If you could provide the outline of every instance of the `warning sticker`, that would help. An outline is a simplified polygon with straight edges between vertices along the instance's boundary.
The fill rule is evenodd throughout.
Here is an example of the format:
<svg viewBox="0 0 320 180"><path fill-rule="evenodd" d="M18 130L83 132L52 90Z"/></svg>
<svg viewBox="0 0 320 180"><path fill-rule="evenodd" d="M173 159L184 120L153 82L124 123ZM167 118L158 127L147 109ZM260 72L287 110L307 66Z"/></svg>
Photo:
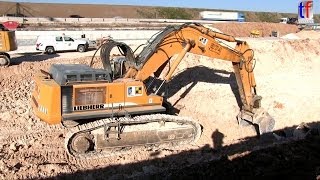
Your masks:
<svg viewBox="0 0 320 180"><path fill-rule="evenodd" d="M201 36L200 35L199 40L205 47L207 45L208 41L209 40L205 38Z"/></svg>
<svg viewBox="0 0 320 180"><path fill-rule="evenodd" d="M127 96L130 97L138 96L142 96L143 92L142 90L142 86L130 86L128 87L127 88Z"/></svg>

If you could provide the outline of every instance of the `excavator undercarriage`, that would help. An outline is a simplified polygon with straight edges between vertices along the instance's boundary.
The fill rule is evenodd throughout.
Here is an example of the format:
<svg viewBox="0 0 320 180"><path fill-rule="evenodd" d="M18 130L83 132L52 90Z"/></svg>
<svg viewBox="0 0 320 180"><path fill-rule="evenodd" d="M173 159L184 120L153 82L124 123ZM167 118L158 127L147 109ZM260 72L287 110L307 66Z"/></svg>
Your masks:
<svg viewBox="0 0 320 180"><path fill-rule="evenodd" d="M201 134L201 128L198 122L194 121L191 119L172 115L162 114L155 114L149 115L136 116L132 118L128 117L112 118L103 119L72 128L68 134L67 134L65 143L68 153L79 158L98 158L121 154L138 147L153 147L155 146L159 148L171 148L174 146L193 143L199 139Z"/></svg>
<svg viewBox="0 0 320 180"><path fill-rule="evenodd" d="M73 126L67 134L65 141L66 150L69 154L78 158L97 158L125 153L133 149L141 147L164 147L169 148L177 145L194 143L198 140L202 132L201 125L195 120L166 113L169 109L166 105L166 98L158 94L163 85L171 79L174 72L184 57L188 52L232 62L242 104L240 112L237 118L239 124L252 125L256 128L258 135L272 131L275 121L268 113L261 108L261 97L257 95L255 80L253 73L254 66L253 51L246 42L238 40L231 36L213 31L198 24L185 24L180 26L169 26L151 38L140 53L136 55L128 45L111 40L104 42L99 48L103 69L93 69L93 57L90 66L84 65L52 65L49 72L42 71L35 78L35 88L32 98L32 105L36 115L44 121L50 124L56 124L61 123L66 126ZM237 47L232 48L223 44L220 40L235 42ZM123 56L117 57L110 57L114 48L118 49ZM162 83L155 89L150 88L155 79L160 79ZM161 79L160 75L168 64L169 69Z"/></svg>

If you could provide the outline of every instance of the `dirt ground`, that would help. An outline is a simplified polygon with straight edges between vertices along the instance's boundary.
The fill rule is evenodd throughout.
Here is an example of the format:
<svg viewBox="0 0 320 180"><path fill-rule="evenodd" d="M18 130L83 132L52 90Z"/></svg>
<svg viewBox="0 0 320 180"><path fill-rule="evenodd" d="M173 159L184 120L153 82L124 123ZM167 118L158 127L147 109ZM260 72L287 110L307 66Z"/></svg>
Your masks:
<svg viewBox="0 0 320 180"><path fill-rule="evenodd" d="M232 35L238 37L249 37L251 31L258 30L260 33L260 37L270 37L272 31L276 31L279 32L280 36L282 36L291 33L296 33L299 31L298 26L294 25L278 23L255 22L254 22L249 22L251 23L217 23L213 25L213 27L218 29L227 34Z"/></svg>
<svg viewBox="0 0 320 180"><path fill-rule="evenodd" d="M30 103L30 98L33 85L32 77L41 69L47 70L51 64L60 63L73 63L88 64L91 58L89 53L80 55L76 53L61 53L51 56L39 54L17 57L14 64L6 68L0 68L0 127L1 131L0 138L0 179L25 179L58 177L76 177L84 179L106 178L117 179L142 177L153 178L147 174L159 176L169 171L176 172L168 176L173 178L179 176L179 172L185 173L193 167L211 168L214 174L215 161L227 158L229 162L224 162L220 165L229 165L224 169L219 167L219 173L226 174L231 165L233 160L239 162L238 167L243 166L260 158L257 154L250 160L240 161L252 152L279 143L274 138L261 142L254 138L255 132L251 127L238 126L235 118L239 110L235 77L229 62L188 54L179 67L173 79L170 83L169 100L180 111L179 115L192 117L200 122L203 127L203 132L198 144L155 152L144 149L126 155L90 160L79 160L67 155L64 149L64 137L67 130L60 125L49 126L33 115ZM311 32L314 38L310 38L310 33L301 33L296 35L301 39L293 40L288 39L250 38L244 38L255 52L256 65L254 70L257 84L257 93L263 97L262 105L276 120L275 130L279 130L297 125L302 122L309 123L320 123L320 62L319 53L320 33ZM280 158L275 157L279 149L270 154L266 151L267 161ZM319 150L319 143L314 143L313 149ZM286 151L289 155L291 151L289 147ZM220 137L218 142L215 137ZM249 166L254 169L254 164ZM316 138L313 142L318 142ZM282 156L288 158L292 156ZM320 163L311 165L316 166Z"/></svg>

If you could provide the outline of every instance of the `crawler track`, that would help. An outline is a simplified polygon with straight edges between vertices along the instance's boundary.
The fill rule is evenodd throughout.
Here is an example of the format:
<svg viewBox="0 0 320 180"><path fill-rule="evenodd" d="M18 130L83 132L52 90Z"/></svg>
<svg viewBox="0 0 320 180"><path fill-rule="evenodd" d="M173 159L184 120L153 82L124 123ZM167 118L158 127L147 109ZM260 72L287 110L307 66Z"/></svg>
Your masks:
<svg viewBox="0 0 320 180"><path fill-rule="evenodd" d="M125 154L134 149L138 147L148 146L152 146L154 145L163 148L163 147L168 148L178 145L187 144L195 142L200 138L201 132L201 127L199 123L189 118L163 114L156 114L152 115L147 115L137 116L132 118L122 117L117 119L121 124L121 126L127 126L134 125L137 130L138 131L142 129L138 129L139 125L158 122L173 123L185 125L192 127L192 134L190 134L191 138L183 139L174 139L171 141L166 140L164 141L160 138L160 142L152 143L138 144L134 145L111 147L107 147L103 149L97 149L97 144L95 144L93 150L89 152L85 153L77 153L73 151L71 147L72 139L77 135L81 133L86 133L90 134L92 132L113 124L117 122L115 119L109 118L104 119L85 124L72 128L67 134L65 140L65 146L68 153L76 158L83 159L93 159L107 157L116 155ZM96 139L94 143L97 143Z"/></svg>

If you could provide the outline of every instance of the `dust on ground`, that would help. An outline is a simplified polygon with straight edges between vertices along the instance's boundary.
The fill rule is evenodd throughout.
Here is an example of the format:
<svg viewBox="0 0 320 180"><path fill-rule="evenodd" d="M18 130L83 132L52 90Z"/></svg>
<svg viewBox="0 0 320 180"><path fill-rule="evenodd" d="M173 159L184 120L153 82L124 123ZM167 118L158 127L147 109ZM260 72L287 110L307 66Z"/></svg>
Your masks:
<svg viewBox="0 0 320 180"><path fill-rule="evenodd" d="M145 149L125 155L91 160L79 160L68 156L64 149L64 137L67 130L60 125L49 126L34 116L30 104L30 98L33 86L32 79L40 69L48 70L51 64L60 63L76 63L87 64L91 60L91 56L72 56L79 53L60 53L55 56L48 58L41 54L34 56L26 56L17 63L5 68L0 68L0 97L1 101L0 108L0 126L1 130L0 153L1 157L0 164L0 178L15 179L54 177L62 173L70 173L116 166L117 168L111 170L108 176L125 172L133 176L133 174L145 173L154 169L187 167L199 161L219 159L205 150L187 158L183 156L178 156L172 160L165 161L160 164L134 169L124 169L119 167L122 165L153 160L181 153L187 150L193 150L203 147L214 147L213 137L215 132L223 135L222 147L242 142L245 138L256 135L251 127L238 126L235 118L239 110L237 99L236 82L230 62L216 60L190 54L183 60L170 84L169 101L180 110L179 116L189 116L200 122L203 127L203 133L197 144L170 150L164 150L155 154ZM250 46L255 51L256 65L254 70L257 84L257 93L263 97L262 105L276 120L275 130L300 124L302 122L308 123L320 120L320 69L319 46L320 40L316 38L312 39L289 40L283 39L254 39L246 38ZM258 148L256 143L242 144L239 148L245 147ZM242 154L234 154L234 159ZM42 61L35 61L38 57ZM82 178L95 178L90 176Z"/></svg>

